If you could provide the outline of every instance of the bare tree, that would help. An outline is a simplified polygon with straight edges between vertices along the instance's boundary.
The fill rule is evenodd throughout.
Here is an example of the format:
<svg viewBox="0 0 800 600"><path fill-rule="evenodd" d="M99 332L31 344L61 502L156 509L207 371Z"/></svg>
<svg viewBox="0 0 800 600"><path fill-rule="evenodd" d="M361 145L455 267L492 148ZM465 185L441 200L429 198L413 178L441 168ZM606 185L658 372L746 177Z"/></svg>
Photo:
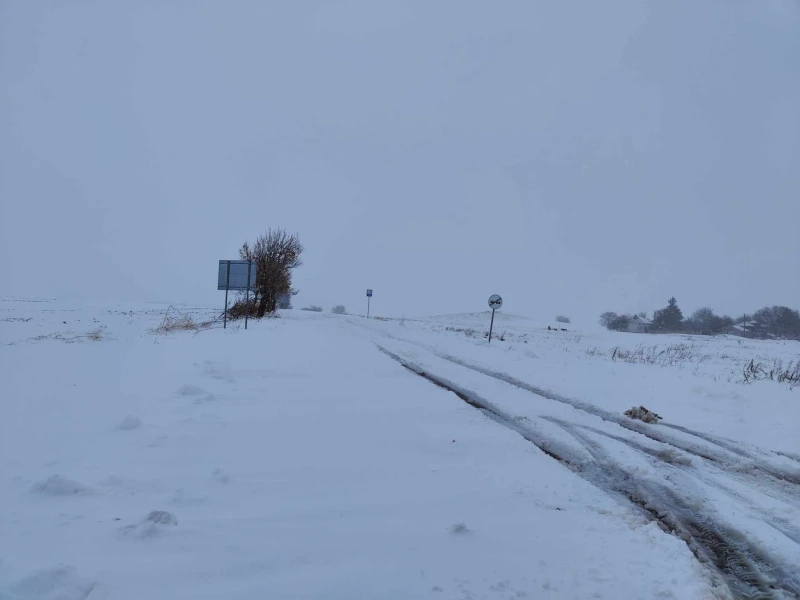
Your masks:
<svg viewBox="0 0 800 600"><path fill-rule="evenodd" d="M629 327L632 317L628 313L624 315L617 315L608 325L608 329L615 331L625 332L629 331Z"/></svg>
<svg viewBox="0 0 800 600"><path fill-rule="evenodd" d="M343 315L346 314L346 309L344 305L336 305L331 309L332 313L337 314Z"/></svg>
<svg viewBox="0 0 800 600"><path fill-rule="evenodd" d="M569 317L562 315L560 315L555 318L556 322L568 324L572 322L571 321Z"/></svg>
<svg viewBox="0 0 800 600"><path fill-rule="evenodd" d="M610 328L610 324L618 317L617 313L609 311L600 315L599 319L599 323L606 328Z"/></svg>
<svg viewBox="0 0 800 600"><path fill-rule="evenodd" d="M800 337L800 313L796 310L783 306L773 306L771 307L765 307L755 312L753 318L766 332L775 336L796 336Z"/></svg>
<svg viewBox="0 0 800 600"><path fill-rule="evenodd" d="M254 260L257 265L257 272L254 303L258 306L256 315L261 318L268 312L274 312L280 296L284 294L290 295L294 293L291 287L291 280L292 270L302 265L301 256L304 249L297 234L290 234L284 229L271 229L259 236L252 246L245 242L239 252L241 260Z"/></svg>
<svg viewBox="0 0 800 600"><path fill-rule="evenodd" d="M687 331L695 333L708 334L714 334L718 333L727 327L733 324L733 320L727 316L717 316L710 307L702 307L694 312L690 318L685 321L685 327Z"/></svg>
<svg viewBox="0 0 800 600"><path fill-rule="evenodd" d="M698 309L697 309L687 321L686 324L688 330L698 333L712 333L715 327L717 318L718 318L710 307L703 307Z"/></svg>

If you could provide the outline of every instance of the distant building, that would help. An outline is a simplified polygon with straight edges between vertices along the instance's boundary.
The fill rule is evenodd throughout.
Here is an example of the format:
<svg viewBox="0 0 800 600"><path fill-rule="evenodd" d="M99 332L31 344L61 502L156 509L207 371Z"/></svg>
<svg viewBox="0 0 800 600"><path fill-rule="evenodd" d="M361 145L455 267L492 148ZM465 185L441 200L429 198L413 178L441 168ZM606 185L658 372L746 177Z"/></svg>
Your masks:
<svg viewBox="0 0 800 600"><path fill-rule="evenodd" d="M735 335L740 337L761 338L765 337L764 333L759 322L754 321L747 321L742 323L738 323L723 329L720 333L728 335Z"/></svg>
<svg viewBox="0 0 800 600"><path fill-rule="evenodd" d="M636 315L630 319L628 326L628 332L633 333L648 333L652 332L654 328L652 320L647 318Z"/></svg>

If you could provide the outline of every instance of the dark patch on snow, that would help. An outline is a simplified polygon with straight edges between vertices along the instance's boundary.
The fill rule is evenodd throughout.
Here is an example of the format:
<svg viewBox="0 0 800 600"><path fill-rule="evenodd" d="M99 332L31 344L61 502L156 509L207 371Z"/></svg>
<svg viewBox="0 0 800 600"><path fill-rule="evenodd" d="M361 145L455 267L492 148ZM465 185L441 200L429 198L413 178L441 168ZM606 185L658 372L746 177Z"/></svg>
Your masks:
<svg viewBox="0 0 800 600"><path fill-rule="evenodd" d="M123 527L120 531L123 535L130 536L141 539L151 539L159 537L178 524L177 516L168 511L156 510L150 512L143 520L136 524Z"/></svg>
<svg viewBox="0 0 800 600"><path fill-rule="evenodd" d="M142 423L138 417L134 415L128 415L120 421L117 426L117 430L128 431L133 430L141 427Z"/></svg>
<svg viewBox="0 0 800 600"><path fill-rule="evenodd" d="M96 582L78 575L74 568L66 566L60 566L55 568L39 570L30 574L11 587L11 591L21 599L30 600L48 600L52 599L65 600L84 600L88 598L96 586Z"/></svg>
<svg viewBox="0 0 800 600"><path fill-rule="evenodd" d="M455 535L466 535L471 533L471 530L463 523L458 523L451 526L450 531Z"/></svg>
<svg viewBox="0 0 800 600"><path fill-rule="evenodd" d="M89 488L78 482L54 473L44 481L34 484L31 489L32 492L44 495L53 496L70 496L90 494L91 490Z"/></svg>

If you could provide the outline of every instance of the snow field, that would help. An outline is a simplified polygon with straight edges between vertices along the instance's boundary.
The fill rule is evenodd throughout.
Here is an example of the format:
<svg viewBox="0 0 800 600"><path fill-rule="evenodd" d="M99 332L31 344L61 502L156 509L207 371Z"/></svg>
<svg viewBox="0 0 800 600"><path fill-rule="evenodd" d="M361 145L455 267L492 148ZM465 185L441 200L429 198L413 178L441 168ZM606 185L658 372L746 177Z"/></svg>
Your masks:
<svg viewBox="0 0 800 600"><path fill-rule="evenodd" d="M138 307L112 308L5 301L2 316L30 320L0 321L0 363L4 382L0 446L0 599L154 598L695 598L726 597L682 540L665 533L654 523L457 397L408 371L375 346L387 342L382 329L401 325L371 321L365 330L354 318L296 312L241 328L155 337L146 331L159 323L159 309ZM577 411L480 376L467 376L454 364L451 376L500 402L523 423L543 415L570 419ZM429 344L455 344L472 359L472 342L421 327L413 332ZM591 462L586 449L555 423L539 419L536 425ZM619 460L648 474L653 464L621 443ZM81 334L100 326L108 333L102 340L65 341L65 333ZM506 351L499 347L479 356L488 366ZM778 498L773 510L786 509Z"/></svg>

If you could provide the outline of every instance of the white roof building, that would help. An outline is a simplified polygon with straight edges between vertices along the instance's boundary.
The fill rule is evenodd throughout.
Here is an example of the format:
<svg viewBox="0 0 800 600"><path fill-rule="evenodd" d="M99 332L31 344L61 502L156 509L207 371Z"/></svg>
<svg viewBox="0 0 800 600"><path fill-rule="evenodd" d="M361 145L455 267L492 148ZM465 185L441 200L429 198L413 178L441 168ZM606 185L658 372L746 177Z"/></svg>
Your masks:
<svg viewBox="0 0 800 600"><path fill-rule="evenodd" d="M632 333L646 333L651 332L654 328L652 320L646 317L643 317L636 315L630 319L628 326L628 331Z"/></svg>

